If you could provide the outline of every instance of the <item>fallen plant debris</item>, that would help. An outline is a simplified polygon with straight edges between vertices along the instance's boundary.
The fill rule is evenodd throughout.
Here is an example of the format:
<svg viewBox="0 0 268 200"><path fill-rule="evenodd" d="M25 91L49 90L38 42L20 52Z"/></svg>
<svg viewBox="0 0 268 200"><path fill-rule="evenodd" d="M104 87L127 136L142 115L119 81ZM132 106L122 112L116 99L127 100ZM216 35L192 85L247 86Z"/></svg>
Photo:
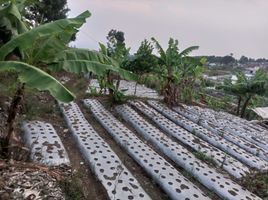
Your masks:
<svg viewBox="0 0 268 200"><path fill-rule="evenodd" d="M60 181L67 177L71 174L71 170L67 166L53 167L48 167L32 163L20 162L12 160L8 161L0 160L0 200L7 200L11 199L22 200L26 199L29 200L64 200L65 197L61 189L58 185L58 181Z"/></svg>

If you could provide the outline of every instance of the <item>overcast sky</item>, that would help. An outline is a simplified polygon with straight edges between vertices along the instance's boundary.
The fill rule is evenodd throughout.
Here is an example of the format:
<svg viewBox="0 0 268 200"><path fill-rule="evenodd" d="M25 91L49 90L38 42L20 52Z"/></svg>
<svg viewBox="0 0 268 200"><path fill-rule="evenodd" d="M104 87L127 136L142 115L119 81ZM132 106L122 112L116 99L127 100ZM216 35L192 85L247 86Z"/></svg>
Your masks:
<svg viewBox="0 0 268 200"><path fill-rule="evenodd" d="M153 35L165 48L170 36L179 40L181 49L194 45L200 46L199 50L195 52L195 55L226 55L232 53L237 59L242 55L256 58L263 57L268 58L268 0L68 0L68 5L71 10L68 16L73 17L88 9L92 14L83 27L77 37L75 46L80 47L94 49L98 49L98 42L107 43L106 37L109 30L114 29L120 30L124 32L127 46L131 48L131 53L135 52L144 38L150 39Z"/></svg>

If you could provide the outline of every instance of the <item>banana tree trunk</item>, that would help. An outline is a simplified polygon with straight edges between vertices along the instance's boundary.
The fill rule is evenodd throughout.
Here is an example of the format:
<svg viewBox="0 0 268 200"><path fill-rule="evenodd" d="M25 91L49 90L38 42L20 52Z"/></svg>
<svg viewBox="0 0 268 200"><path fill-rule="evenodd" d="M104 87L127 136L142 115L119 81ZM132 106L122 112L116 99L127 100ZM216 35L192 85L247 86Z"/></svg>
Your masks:
<svg viewBox="0 0 268 200"><path fill-rule="evenodd" d="M135 84L134 97L136 94L138 82L136 82Z"/></svg>
<svg viewBox="0 0 268 200"><path fill-rule="evenodd" d="M239 116L240 109L241 103L241 101L242 99L240 95L238 98L237 110L236 115Z"/></svg>
<svg viewBox="0 0 268 200"><path fill-rule="evenodd" d="M121 78L120 80L120 76L119 75L116 83L116 90L118 91L119 90L120 82Z"/></svg>
<svg viewBox="0 0 268 200"><path fill-rule="evenodd" d="M245 112L246 109L251 99L251 96L249 96L245 101L245 102L241 110L241 118L244 118Z"/></svg>
<svg viewBox="0 0 268 200"><path fill-rule="evenodd" d="M168 104L167 105L171 106L175 106L179 104L178 103L179 90L176 86L172 81L172 78L168 77L167 79L167 83L165 87L164 88L164 102Z"/></svg>
<svg viewBox="0 0 268 200"><path fill-rule="evenodd" d="M23 83L19 85L17 90L13 98L10 106L8 112L7 126L8 130L6 137L4 139L2 146L3 150L3 154L8 155L9 151L9 146L12 136L14 136L15 123L17 115L19 112L21 104L24 98L24 88L25 84Z"/></svg>
<svg viewBox="0 0 268 200"><path fill-rule="evenodd" d="M113 85L113 81L112 74L109 70L107 73L107 81L108 85L111 85L109 86ZM108 87L109 91L109 95L112 96L114 92L114 90L110 87Z"/></svg>

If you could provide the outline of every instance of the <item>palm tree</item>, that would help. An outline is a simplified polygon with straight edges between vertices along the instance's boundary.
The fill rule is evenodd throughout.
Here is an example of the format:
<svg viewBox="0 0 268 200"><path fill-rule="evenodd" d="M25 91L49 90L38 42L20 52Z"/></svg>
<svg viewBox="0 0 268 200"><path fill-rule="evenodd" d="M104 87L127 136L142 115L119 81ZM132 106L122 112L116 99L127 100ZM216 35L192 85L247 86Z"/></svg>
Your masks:
<svg viewBox="0 0 268 200"><path fill-rule="evenodd" d="M237 115L239 115L239 113L242 118L245 116L245 112L252 98L257 95L264 95L267 90L268 77L267 73L263 70L259 69L255 74L253 77L247 77L244 73L240 72L239 71L236 75L238 79L235 83L231 83L233 82L231 80L227 80L225 81L223 86L222 87L225 91L237 96L238 101L237 106Z"/></svg>

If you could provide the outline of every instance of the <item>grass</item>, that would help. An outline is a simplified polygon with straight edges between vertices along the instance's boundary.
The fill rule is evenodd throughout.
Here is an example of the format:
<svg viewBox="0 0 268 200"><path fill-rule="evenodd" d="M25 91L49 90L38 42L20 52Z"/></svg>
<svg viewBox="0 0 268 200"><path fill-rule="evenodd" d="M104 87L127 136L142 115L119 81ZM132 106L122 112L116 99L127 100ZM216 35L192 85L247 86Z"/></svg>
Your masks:
<svg viewBox="0 0 268 200"><path fill-rule="evenodd" d="M85 195L84 197L83 192L81 188L79 183L81 178L79 177L82 175L76 174L75 174L70 177L60 181L59 184L60 187L65 195L66 200L86 200Z"/></svg>
<svg viewBox="0 0 268 200"><path fill-rule="evenodd" d="M265 200L268 200L268 174L267 172L265 173L260 173L252 175L250 175L246 177L241 180L241 185L248 189L250 191L254 193L260 197Z"/></svg>
<svg viewBox="0 0 268 200"><path fill-rule="evenodd" d="M217 166L216 162L214 160L203 153L201 152L193 152L193 154L194 154L196 158L200 159L200 160L205 162L209 164L210 165Z"/></svg>

